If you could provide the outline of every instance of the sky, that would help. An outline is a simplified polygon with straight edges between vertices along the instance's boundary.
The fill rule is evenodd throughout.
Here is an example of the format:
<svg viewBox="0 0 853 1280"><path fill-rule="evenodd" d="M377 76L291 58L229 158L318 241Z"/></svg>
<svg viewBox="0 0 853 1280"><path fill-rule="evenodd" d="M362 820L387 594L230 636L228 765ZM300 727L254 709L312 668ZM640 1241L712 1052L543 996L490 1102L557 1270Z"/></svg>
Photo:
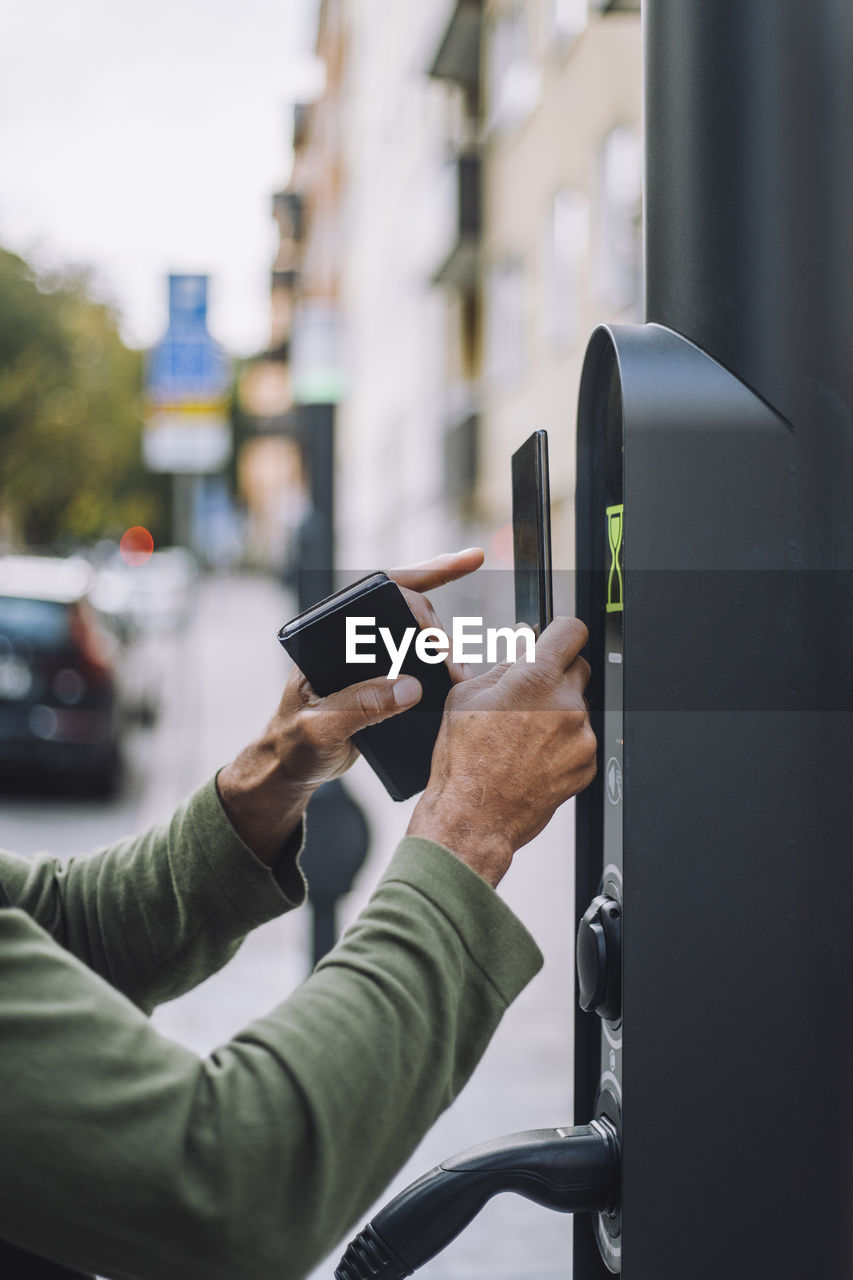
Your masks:
<svg viewBox="0 0 853 1280"><path fill-rule="evenodd" d="M193 271L210 274L210 329L232 354L247 355L266 347L269 336L269 281L276 243L270 196L286 183L291 164L292 103L314 97L322 87L322 70L313 55L318 0L30 0L5 8L0 56L0 244L41 266L84 265L94 270L98 296L116 304L126 341L148 347L164 333L167 316L166 274Z"/></svg>

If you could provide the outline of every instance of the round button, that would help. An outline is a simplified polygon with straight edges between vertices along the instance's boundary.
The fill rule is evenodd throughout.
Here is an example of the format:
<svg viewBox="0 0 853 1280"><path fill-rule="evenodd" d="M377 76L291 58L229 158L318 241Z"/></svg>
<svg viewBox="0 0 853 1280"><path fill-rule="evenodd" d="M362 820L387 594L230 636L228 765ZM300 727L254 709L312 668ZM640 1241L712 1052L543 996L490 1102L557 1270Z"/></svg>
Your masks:
<svg viewBox="0 0 853 1280"><path fill-rule="evenodd" d="M598 895L584 914L578 927L576 956L580 1007L586 1011L593 1011L605 1020L616 1021L621 1015L621 906L616 900L606 895Z"/></svg>

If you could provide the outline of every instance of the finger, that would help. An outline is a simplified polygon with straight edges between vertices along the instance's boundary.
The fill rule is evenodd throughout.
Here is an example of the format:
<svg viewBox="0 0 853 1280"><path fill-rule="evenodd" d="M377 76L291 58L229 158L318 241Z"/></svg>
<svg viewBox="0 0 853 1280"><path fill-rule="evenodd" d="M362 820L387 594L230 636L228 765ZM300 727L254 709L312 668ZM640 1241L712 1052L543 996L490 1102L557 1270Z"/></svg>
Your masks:
<svg viewBox="0 0 853 1280"><path fill-rule="evenodd" d="M447 630L443 625L430 600L421 593L405 588L401 588L402 593L407 602L421 629L435 629L447 636ZM456 684L467 678L468 673L463 665L455 662L449 654L446 663L452 682Z"/></svg>
<svg viewBox="0 0 853 1280"><path fill-rule="evenodd" d="M484 559L484 551L480 548L473 547L454 553L447 553L413 565L388 570L389 576L395 580L399 586L422 592L446 584L470 573L480 567Z"/></svg>
<svg viewBox="0 0 853 1280"><path fill-rule="evenodd" d="M302 671L294 665L291 670L285 685L282 696L282 704L294 704L298 706L308 706L319 702L319 697Z"/></svg>
<svg viewBox="0 0 853 1280"><path fill-rule="evenodd" d="M419 592L406 588L401 588L402 593L418 624L421 629L430 628L437 628L441 626L439 619L430 600Z"/></svg>
<svg viewBox="0 0 853 1280"><path fill-rule="evenodd" d="M582 695L588 685L591 675L591 669L588 662L581 656L577 656L567 669L565 673L565 677L570 683Z"/></svg>
<svg viewBox="0 0 853 1280"><path fill-rule="evenodd" d="M466 687L472 691L489 688L497 684L507 673L513 667L517 664L506 661L492 667L488 670L478 675L471 675L471 668L465 668L464 680Z"/></svg>
<svg viewBox="0 0 853 1280"><path fill-rule="evenodd" d="M560 669L565 670L572 664L588 640L588 631L583 622L574 617L557 617L549 625L538 639L536 645L536 662L543 660L548 663L559 664Z"/></svg>
<svg viewBox="0 0 853 1280"><path fill-rule="evenodd" d="M533 662L528 663L524 657L526 650L524 644L517 646L515 659L509 659L495 665L483 673L475 675L472 667L466 664L460 668L463 680L473 688L487 688L496 684L507 675L513 682L524 681L531 672L535 672L536 668ZM517 630L529 629L526 624L517 624Z"/></svg>
<svg viewBox="0 0 853 1280"><path fill-rule="evenodd" d="M422 694L421 683L411 676L402 676L397 679L378 678L358 683L328 696L318 704L317 712L322 721L323 733L330 743L343 743L359 730L400 713L418 702Z"/></svg>

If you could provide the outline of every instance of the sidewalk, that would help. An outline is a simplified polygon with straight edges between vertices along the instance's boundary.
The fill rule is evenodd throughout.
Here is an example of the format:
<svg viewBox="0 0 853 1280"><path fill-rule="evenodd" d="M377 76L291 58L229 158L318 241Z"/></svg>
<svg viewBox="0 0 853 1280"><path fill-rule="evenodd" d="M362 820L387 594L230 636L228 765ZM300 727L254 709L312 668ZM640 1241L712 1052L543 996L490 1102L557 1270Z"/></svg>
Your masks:
<svg viewBox="0 0 853 1280"><path fill-rule="evenodd" d="M270 579L246 576L202 579L189 625L166 674L162 715L151 751L160 761L142 801L138 827L163 820L188 793L212 775L264 726L276 707L290 664L276 640L277 629L295 612L293 601ZM307 975L309 913L299 910L254 930L226 969L186 995L156 1011L153 1020L164 1033L205 1055L285 998Z"/></svg>

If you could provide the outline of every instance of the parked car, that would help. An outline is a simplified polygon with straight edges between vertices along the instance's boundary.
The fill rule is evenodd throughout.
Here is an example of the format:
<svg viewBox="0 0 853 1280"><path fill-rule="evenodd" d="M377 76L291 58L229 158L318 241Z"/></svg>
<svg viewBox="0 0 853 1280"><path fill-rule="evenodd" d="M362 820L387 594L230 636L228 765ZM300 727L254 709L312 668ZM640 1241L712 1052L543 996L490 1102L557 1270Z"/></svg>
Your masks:
<svg viewBox="0 0 853 1280"><path fill-rule="evenodd" d="M140 568L142 572L135 575L137 609L144 624L152 629L166 632L183 630L190 618L195 601L198 575L198 564L193 554L186 548L177 546L155 551Z"/></svg>
<svg viewBox="0 0 853 1280"><path fill-rule="evenodd" d="M122 707L127 717L147 726L156 722L159 713L163 687L165 659L164 650L169 638L154 632L146 625L137 608L132 575L135 571L123 565L109 565L96 571L88 597L100 620L118 641L116 664Z"/></svg>
<svg viewBox="0 0 853 1280"><path fill-rule="evenodd" d="M69 774L106 794L116 786L120 770L123 717L117 667L118 642L99 620L87 596L93 579L90 566L84 560L10 555L0 557L0 765L6 770L13 768Z"/></svg>

